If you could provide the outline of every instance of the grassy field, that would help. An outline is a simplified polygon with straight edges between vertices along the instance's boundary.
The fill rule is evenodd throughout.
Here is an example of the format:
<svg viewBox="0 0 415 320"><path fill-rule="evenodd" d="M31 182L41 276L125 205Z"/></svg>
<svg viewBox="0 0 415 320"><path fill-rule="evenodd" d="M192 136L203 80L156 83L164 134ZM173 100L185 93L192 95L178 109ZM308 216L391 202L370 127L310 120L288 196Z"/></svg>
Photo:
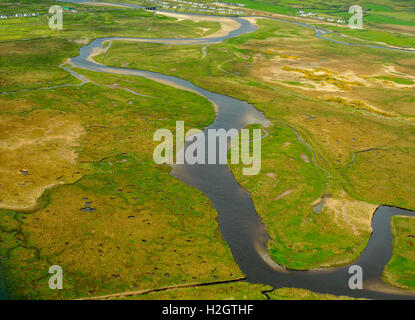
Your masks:
<svg viewBox="0 0 415 320"><path fill-rule="evenodd" d="M394 248L394 253L385 270L384 277L385 280L393 285L411 289L415 288L415 254L413 249L415 236L415 219L405 217L393 217L391 227L394 238L393 246Z"/></svg>
<svg viewBox="0 0 415 320"><path fill-rule="evenodd" d="M183 184L169 175L170 167L154 165L152 154L155 144L152 139L155 130L161 128L174 129L176 119L184 120L189 127L202 128L214 120L214 110L209 102L196 95L135 77L122 77L79 71L91 82L84 85L46 89L53 86L80 82L58 67L67 58L76 56L77 50L92 38L105 35L129 35L156 37L176 35L186 37L217 30L217 23L177 22L173 19L156 18L140 11L106 10L94 7L81 7L78 16L65 19L67 27L62 32L38 31L29 36L28 25L43 25L41 20L22 20L18 26L11 19L0 22L8 28L0 28L1 50L0 56L1 92L29 89L0 96L0 130L2 134L0 164L1 171L0 190L0 250L11 296L17 298L77 298L196 282L201 283L237 279L242 275L220 233L215 213L210 203L200 192ZM62 266L64 273L64 290L50 290L48 286L48 268L55 264ZM201 31L201 27L212 27L207 31ZM106 18L113 21L105 26ZM45 7L52 2L43 1Z"/></svg>
<svg viewBox="0 0 415 320"><path fill-rule="evenodd" d="M351 16L348 12L350 6L357 4L363 7L365 15L365 20L370 23L377 24L392 24L410 26L415 26L415 9L414 5L404 0L391 1L383 0L375 0L371 1L363 0L355 1L349 0L340 2L336 1L311 0L301 1L283 0L279 1L269 0L242 0L238 2L245 4L247 8L264 11L287 15L296 15L300 9L308 12L312 12L347 19Z"/></svg>
<svg viewBox="0 0 415 320"><path fill-rule="evenodd" d="M254 177L242 176L239 166L231 167L238 180L251 194L258 212L266 225L271 238L269 246L272 257L278 262L291 268L302 269L343 264L353 261L364 248L371 231L370 226L371 217L378 203L415 209L413 198L408 196L415 187L412 182L415 170L410 159L415 151L411 101L415 98L406 81L386 81L383 77L412 79L414 55L356 47L347 47L315 39L312 31L300 27L272 21L259 21L260 29L254 33L207 47L207 57L201 59L201 46L173 46L150 44L114 43L109 53L96 59L101 63L119 66L122 60L129 66L179 76L205 88L248 101L264 112L274 125L266 130L271 134L262 141L262 172ZM313 156L308 147L300 143L293 126L316 154L316 166L312 163ZM320 215L312 209L323 197L326 201ZM359 152L379 147L379 152ZM289 81L306 85L291 85Z"/></svg>
<svg viewBox="0 0 415 320"><path fill-rule="evenodd" d="M328 38L336 39L352 43L377 44L375 43L405 48L415 48L415 36L392 32L388 32L375 29L369 29L355 30L347 28L342 27L326 26L321 25L321 27L334 31L335 33L329 35ZM340 37L337 35L343 35Z"/></svg>
<svg viewBox="0 0 415 320"><path fill-rule="evenodd" d="M154 16L150 13L143 10L137 10L113 8L111 9L94 6L73 5L77 8L78 13L64 13L63 22L63 30L50 30L46 16L47 8L56 2L44 0L32 7L28 4L23 5L17 1L13 2L19 10L32 12L37 10L41 15L37 17L0 19L0 40L2 44L0 50L0 77L1 91L5 92L23 89L31 89L71 83L78 83L76 79L58 67L66 58L76 56L79 48L96 38L107 36L129 36L155 38L162 37L197 37L215 32L220 28L218 23L203 21L196 23L188 20L178 23L173 19L162 16ZM7 12L8 5L0 2L0 12ZM15 55L9 54L15 51Z"/></svg>
<svg viewBox="0 0 415 320"><path fill-rule="evenodd" d="M92 82L84 85L44 90L33 90L64 84L80 84L77 80L58 66L93 38L112 35L146 37L185 37L206 35L220 28L216 23L182 21L152 16L144 11L77 6L78 14L65 15L63 32L49 31L44 17L1 21L0 82L2 92L30 89L0 96L1 110L0 132L4 138L0 145L0 206L7 209L0 210L0 255L6 258L4 264L13 296L23 298L79 298L190 283L202 283L236 279L243 277L220 233L211 203L200 193L169 176L169 167L155 165L152 160L153 131L160 128L173 129L176 119L184 120L189 127L203 128L214 119L214 111L209 102L196 95L139 78L99 74L74 69ZM254 177L242 176L239 166L231 167L237 179L251 194L257 210L271 235L270 254L277 262L291 268L304 269L337 265L353 261L363 249L370 234L370 220L376 205L385 204L415 209L413 194L415 190L413 84L415 57L411 54L337 45L313 38L314 31L274 21L259 21L260 30L207 48L205 58L201 46L173 46L154 44L115 42L107 54L98 57L97 61L110 65L156 71L184 78L204 88L248 101L264 113L273 124L267 131L271 134L262 141L262 172ZM415 266L410 246L412 227L400 218L394 220L394 255L384 276L393 284L413 288ZM166 291L135 298L265 298L262 285L231 284ZM267 295L274 299L304 299L331 298L296 289L279 289ZM56 292L48 289L48 267L53 264L62 265L66 290ZM18 5L45 13L50 1L38 2L34 8L27 0ZM325 200L320 214L314 207ZM7 1L1 8L18 3Z"/></svg>
<svg viewBox="0 0 415 320"><path fill-rule="evenodd" d="M239 283L224 284L202 287L171 290L154 293L150 293L141 295L133 295L124 299L165 300L177 299L184 300L188 299L205 300L348 300L353 298L341 296L341 297L325 294L317 294L307 290L291 288L282 288L274 290L268 286L251 284L244 282L237 282Z"/></svg>
<svg viewBox="0 0 415 320"><path fill-rule="evenodd" d="M39 92L9 95L5 101L18 99L40 104L23 114L19 112L6 115L12 122L23 118L26 125L13 131L7 126L11 139L22 133L25 147L33 152L14 150L9 155L25 154L28 158L14 161L30 173L26 176L8 170L1 182L6 187L8 182L16 184L17 200L26 199L24 191L46 183L57 186L43 193L38 210L21 214L12 210L1 210L2 230L1 254L5 257L8 280L17 297L34 298L72 298L197 281L202 282L237 278L241 274L219 232L215 212L208 201L197 191L184 185L168 175L170 168L154 165L151 152L155 146L151 136L158 127L173 128L173 119L179 117L194 127L203 127L213 119L213 110L209 103L190 93L177 94L176 90L143 80L88 74L88 78L102 84L115 82L153 97L137 97L120 89L109 90L92 85ZM79 136L77 146L68 146L77 158L64 164L58 163L65 157L65 153L54 153L56 148L62 148L61 138L50 133L44 144L30 134L34 131L49 132L61 122L56 114L63 116L66 122L72 121L75 128L82 127L84 132ZM57 292L47 289L47 269L52 264L60 264L65 272L65 290ZM2 189L2 203L10 203L16 196L10 188ZM55 121L49 124L38 121L43 117L55 117ZM170 101L167 112L165 100L173 95L178 98ZM67 132L60 132L66 136L74 130L68 125ZM3 169L10 159L2 159ZM51 161L57 169L51 171ZM78 96L76 103L71 99Z"/></svg>
<svg viewBox="0 0 415 320"><path fill-rule="evenodd" d="M358 43L364 42L375 43L382 43L388 45L409 48L413 48L415 44L415 7L406 1L395 1L391 2L382 0L369 2L365 1L344 1L340 3L332 1L320 1L316 0L304 1L282 1L276 2L267 0L255 1L249 0L245 2L248 8L262 10L287 15L296 15L300 9L309 12L313 12L325 17L340 18L347 22L351 16L348 12L349 6L357 4L363 7L364 13L363 23L365 28L361 30L353 30L345 26L321 25L322 28L328 29L333 31L344 36L339 40ZM328 36L337 39L336 35L330 35ZM313 20L309 20L312 24L317 25Z"/></svg>

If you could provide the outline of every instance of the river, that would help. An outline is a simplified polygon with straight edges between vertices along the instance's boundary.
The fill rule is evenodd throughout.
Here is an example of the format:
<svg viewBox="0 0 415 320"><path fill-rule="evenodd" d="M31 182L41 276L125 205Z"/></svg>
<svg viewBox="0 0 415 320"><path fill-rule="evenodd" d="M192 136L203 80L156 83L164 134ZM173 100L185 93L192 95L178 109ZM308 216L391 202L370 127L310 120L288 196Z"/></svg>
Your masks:
<svg viewBox="0 0 415 320"><path fill-rule="evenodd" d="M227 165L185 165L174 165L171 174L185 183L202 191L211 201L213 206L217 211L223 239L228 243L233 256L249 282L267 284L275 288L286 287L304 288L315 292L364 298L381 299L415 299L415 293L390 286L382 281L382 274L385 266L392 256L392 237L390 227L390 220L393 215L415 216L415 212L381 205L374 214L372 222L373 232L366 247L358 259L351 264L336 268L302 271L287 270L280 266L269 257L267 249L268 236L266 228L257 214L250 195L238 184ZM96 51L103 50L104 42L120 40L175 44L204 44L215 43L256 30L256 26L241 18L234 18L241 26L224 37L212 38L186 39L154 39L113 37L96 39L89 44L81 48L77 57L71 59L72 65L86 70L108 73L142 77L194 92L210 100L217 108L216 120L205 130L222 128L228 130L232 128L241 129L250 124L258 123L266 126L268 121L262 113L246 102L201 88L186 80L158 73L134 69L111 67L96 63L90 58ZM348 285L350 265L358 265L362 267L364 278L364 290L351 290ZM315 30L317 38L332 41L323 37L326 31L304 24L299 24ZM83 3L81 0L67 0L66 2ZM137 8L141 6L127 4L128 7ZM394 49L389 47L373 46L377 48ZM289 23L299 23L276 19Z"/></svg>

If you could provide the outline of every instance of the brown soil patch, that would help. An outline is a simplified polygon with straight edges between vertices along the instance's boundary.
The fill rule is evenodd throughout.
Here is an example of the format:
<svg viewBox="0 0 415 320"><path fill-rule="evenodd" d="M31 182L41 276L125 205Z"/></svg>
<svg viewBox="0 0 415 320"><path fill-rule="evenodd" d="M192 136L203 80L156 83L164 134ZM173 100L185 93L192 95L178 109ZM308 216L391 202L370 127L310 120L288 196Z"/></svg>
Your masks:
<svg viewBox="0 0 415 320"><path fill-rule="evenodd" d="M46 188L69 181L77 180L79 176L76 163L77 155L76 149L80 136L85 132L78 120L74 117L47 110L32 111L28 116L3 116L0 122L0 130L2 137L0 144L0 168L1 173L0 184L0 208L21 210L28 209L34 206L37 200Z"/></svg>

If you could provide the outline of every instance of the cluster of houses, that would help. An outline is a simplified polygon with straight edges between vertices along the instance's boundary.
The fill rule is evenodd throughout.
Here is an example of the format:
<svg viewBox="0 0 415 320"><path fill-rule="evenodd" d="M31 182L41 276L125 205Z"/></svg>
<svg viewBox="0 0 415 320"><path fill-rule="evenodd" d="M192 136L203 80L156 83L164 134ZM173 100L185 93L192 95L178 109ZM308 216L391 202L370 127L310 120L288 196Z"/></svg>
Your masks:
<svg viewBox="0 0 415 320"><path fill-rule="evenodd" d="M19 13L15 13L17 14L7 15L1 14L0 17L1 19L5 19L15 17L35 17L40 15L37 13L25 13L23 14Z"/></svg>
<svg viewBox="0 0 415 320"><path fill-rule="evenodd" d="M158 0L146 0L147 2L158 5L158 7L164 9L168 9L178 11L194 11L200 13L212 13L219 14L236 15L240 15L244 13L243 11L239 10L233 10L228 8L218 7L213 6L202 3L195 2L183 0L172 0L169 2Z"/></svg>
<svg viewBox="0 0 415 320"><path fill-rule="evenodd" d="M219 1L215 1L214 3L213 1L213 4L218 5L223 5L234 6L245 7L245 4L237 3L223 2Z"/></svg>
<svg viewBox="0 0 415 320"><path fill-rule="evenodd" d="M297 13L302 17L305 17L312 18L323 21L324 21L335 23L344 24L347 22L342 19L327 18L319 16L316 13L312 12L306 13L306 12L302 10Z"/></svg>

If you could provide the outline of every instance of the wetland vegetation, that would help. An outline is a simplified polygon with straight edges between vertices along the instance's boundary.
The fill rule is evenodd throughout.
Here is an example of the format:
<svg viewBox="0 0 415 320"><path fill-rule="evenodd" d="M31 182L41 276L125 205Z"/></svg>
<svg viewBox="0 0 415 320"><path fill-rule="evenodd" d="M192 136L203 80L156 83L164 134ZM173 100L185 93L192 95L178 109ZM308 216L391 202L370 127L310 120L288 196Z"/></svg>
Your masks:
<svg viewBox="0 0 415 320"><path fill-rule="evenodd" d="M154 130L161 128L174 129L176 119L184 120L188 128L204 128L214 120L215 113L210 101L195 94L137 77L106 74L71 68L89 81L84 84L60 67L77 54L80 48L95 38L113 36L153 38L187 38L208 36L219 30L220 23L209 21L178 20L140 10L71 4L78 12L65 14L65 28L61 31L49 30L45 14L54 1L7 1L0 3L0 11L10 11L11 6L42 13L39 17L0 20L0 119L0 252L12 298L59 299L95 297L127 291L136 291L187 284L201 284L245 279L221 235L216 212L204 194L170 176L171 167L155 165L152 160ZM241 174L242 165L229 165L236 179L250 194L270 237L268 247L271 258L284 267L301 270L345 264L353 261L361 254L370 236L372 215L378 205L389 205L415 210L415 117L415 54L360 47L349 47L314 38L314 30L273 20L257 19L258 31L216 44L203 45L176 45L114 41L109 51L94 58L97 62L111 66L153 71L186 79L203 88L251 103L270 120L269 135L262 140L262 169L259 175L247 177ZM353 37L356 42L379 42L395 46L414 47L413 9L400 0L392 7L384 0L368 6L367 18L372 29L364 32L329 26L331 37ZM199 286L121 297L139 299L333 299L337 297L291 288L276 289L240 281L209 286ZM394 217L392 222L394 239L393 256L385 270L384 279L393 286L415 290L415 258L413 254L415 219ZM270 1L239 0L249 8L281 14L296 15L295 1L282 1L276 6ZM65 271L65 290L53 291L48 288L48 267L53 264L61 265ZM303 8L334 14L339 7L329 2L301 1ZM319 214L312 210L324 197L325 201ZM398 37L396 27L405 28L405 35ZM384 31L376 30L383 24L389 25Z"/></svg>
<svg viewBox="0 0 415 320"><path fill-rule="evenodd" d="M370 220L377 205L386 204L415 209L415 204L406 193L414 186L410 177L415 174L413 163L408 157L414 152L414 145L408 137L413 136L411 104L396 104L403 91L410 98L414 91L381 82L369 82L368 77L381 77L395 67L391 61L399 61L397 73L412 77L414 56L406 53L400 53L364 48L348 47L316 40L310 45L313 32L298 26L267 20L258 20L259 30L251 34L228 40L223 43L209 46L203 60L200 46L176 46L114 42L110 52L95 59L107 65L121 66L119 61L128 61L129 67L140 68L145 65L147 70L178 76L210 90L226 94L251 103L261 110L274 125L266 130L271 134L262 141L262 169L259 175L250 177L242 176L239 166L231 166L236 178L250 194L271 238L269 245L271 256L279 263L293 269L305 269L342 264L355 260L365 247L371 232ZM316 165L303 159L314 158L308 148L298 141L296 134L288 127L280 124L285 124L296 128L316 152ZM280 81L282 77L312 84L320 90L287 87ZM320 215L313 212L313 203L326 194L331 195ZM353 153L372 147L380 147L386 151L359 153L350 168L350 163ZM316 66L314 70L299 75L294 66L303 67L311 63ZM367 99L372 107L362 108L345 102L353 96L357 106ZM323 98L334 93L338 100ZM316 62L314 57L323 55L325 59ZM361 57L357 63L353 56ZM331 83L340 84L330 88ZM368 91L377 93L368 95Z"/></svg>

